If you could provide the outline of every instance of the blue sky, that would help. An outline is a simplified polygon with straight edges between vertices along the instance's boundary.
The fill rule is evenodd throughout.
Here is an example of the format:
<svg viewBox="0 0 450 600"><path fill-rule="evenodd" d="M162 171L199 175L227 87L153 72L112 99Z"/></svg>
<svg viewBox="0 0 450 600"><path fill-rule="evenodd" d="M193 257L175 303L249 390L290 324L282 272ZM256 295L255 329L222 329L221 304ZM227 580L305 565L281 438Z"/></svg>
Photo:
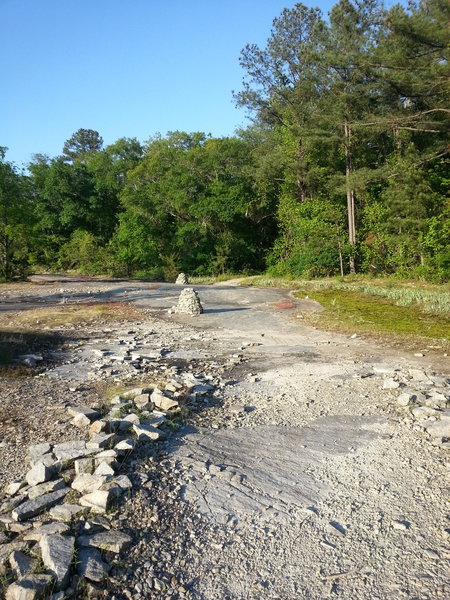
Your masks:
<svg viewBox="0 0 450 600"><path fill-rule="evenodd" d="M122 137L136 137L142 142L157 132L164 134L169 130L204 131L215 136L232 135L236 128L246 123L244 110L235 108L231 90L240 90L243 73L238 62L240 51L247 42L264 45L269 35L272 21L285 8L293 7L296 1L280 0L0 0L0 50L2 58L2 92L0 96L0 146L8 146L7 159L21 166L30 161L33 153L44 153L54 157L61 153L64 142L79 128L94 129L100 132L106 145ZM324 0L309 3L321 7L326 14L335 1Z"/></svg>

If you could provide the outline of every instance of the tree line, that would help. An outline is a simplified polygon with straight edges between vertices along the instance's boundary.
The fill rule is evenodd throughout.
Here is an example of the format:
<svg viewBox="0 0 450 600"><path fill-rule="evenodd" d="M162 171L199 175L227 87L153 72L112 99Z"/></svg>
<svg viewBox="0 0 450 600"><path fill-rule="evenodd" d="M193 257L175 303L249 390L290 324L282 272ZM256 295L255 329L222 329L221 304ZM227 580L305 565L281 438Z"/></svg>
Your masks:
<svg viewBox="0 0 450 600"><path fill-rule="evenodd" d="M80 128L64 145L60 157L35 155L25 174L7 161L4 148L0 152L0 277L6 281L37 269L76 269L84 272L172 279L180 270L196 275L265 271L281 276L316 277L357 272L406 276L446 282L450 275L449 131L450 119L450 5L447 0L429 0L385 9L379 0L339 0L326 20L320 10L297 4L276 17L266 46L246 45L239 59L246 75L241 90L235 93L236 102L251 112L252 124L231 137L215 138L200 132L174 132L142 142L125 137L105 147L98 131Z"/></svg>

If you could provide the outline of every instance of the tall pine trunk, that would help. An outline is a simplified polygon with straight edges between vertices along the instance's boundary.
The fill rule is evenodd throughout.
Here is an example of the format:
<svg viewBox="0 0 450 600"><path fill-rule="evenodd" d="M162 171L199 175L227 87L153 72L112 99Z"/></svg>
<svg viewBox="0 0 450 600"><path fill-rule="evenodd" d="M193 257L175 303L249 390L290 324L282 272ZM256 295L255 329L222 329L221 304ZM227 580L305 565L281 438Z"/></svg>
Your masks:
<svg viewBox="0 0 450 600"><path fill-rule="evenodd" d="M345 161L346 190L347 202L348 226L348 230L350 249L349 265L350 269L350 273L356 273L355 264L356 227L355 222L355 206L354 191L350 184L350 178L352 171L352 165L350 144L351 138L351 130L347 120L344 123L344 135L345 139L344 143Z"/></svg>

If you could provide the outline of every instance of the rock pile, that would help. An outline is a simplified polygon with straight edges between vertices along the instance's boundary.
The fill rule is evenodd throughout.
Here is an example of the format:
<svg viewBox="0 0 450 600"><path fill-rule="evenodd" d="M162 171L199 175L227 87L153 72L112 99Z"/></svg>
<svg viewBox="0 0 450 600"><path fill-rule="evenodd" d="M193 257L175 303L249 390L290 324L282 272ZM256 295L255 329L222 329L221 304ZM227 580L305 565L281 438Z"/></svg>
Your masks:
<svg viewBox="0 0 450 600"><path fill-rule="evenodd" d="M188 278L185 273L180 273L177 277L175 284L178 285L188 285L189 283Z"/></svg>
<svg viewBox="0 0 450 600"><path fill-rule="evenodd" d="M169 314L175 313L182 314L187 314L193 316L195 316L203 313L203 308L201 303L197 292L192 288L186 288L182 290L179 298L177 306L172 307L169 311Z"/></svg>
<svg viewBox="0 0 450 600"><path fill-rule="evenodd" d="M95 586L107 578L113 556L122 553L134 540L125 532L111 529L111 524L103 515L112 508L121 496L133 489L128 475L118 473L119 466L136 446L143 442L154 442L166 437L162 427L168 420L165 414L180 411L178 399L186 392L180 381L170 380L163 391L157 388L135 388L112 399L110 412L104 415L92 408L69 407L68 412L73 418L74 425L87 431L87 439L53 444L45 443L29 446L28 453L30 467L23 480L10 483L0 506L0 575L11 582L5 596L7 600L24 600L46 597L56 600L76 595L81 579Z"/></svg>

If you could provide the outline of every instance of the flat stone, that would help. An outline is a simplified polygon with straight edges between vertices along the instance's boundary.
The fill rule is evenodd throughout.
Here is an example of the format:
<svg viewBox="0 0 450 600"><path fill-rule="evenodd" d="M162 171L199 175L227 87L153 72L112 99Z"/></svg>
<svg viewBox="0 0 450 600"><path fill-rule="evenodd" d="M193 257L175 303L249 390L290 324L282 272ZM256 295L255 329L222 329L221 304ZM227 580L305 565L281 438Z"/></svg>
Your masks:
<svg viewBox="0 0 450 600"><path fill-rule="evenodd" d="M375 374L382 375L393 374L395 373L397 369L396 368L383 363L378 363L373 365L373 371Z"/></svg>
<svg viewBox="0 0 450 600"><path fill-rule="evenodd" d="M48 523L45 523L39 527L32 531L26 534L23 539L27 541L35 541L39 542L44 535L51 534L65 534L69 532L70 528L66 523L60 522L52 522Z"/></svg>
<svg viewBox="0 0 450 600"><path fill-rule="evenodd" d="M121 393L121 397L128 398L133 398L140 395L149 393L152 391L151 388L134 388L132 389Z"/></svg>
<svg viewBox="0 0 450 600"><path fill-rule="evenodd" d="M95 470L94 472L94 476L114 476L115 472L113 468L106 462L102 461L99 465Z"/></svg>
<svg viewBox="0 0 450 600"><path fill-rule="evenodd" d="M73 560L75 539L73 536L64 536L57 534L47 534L41 538L40 543L42 558L44 564L56 580L56 590L64 589L69 582L71 565Z"/></svg>
<svg viewBox="0 0 450 600"><path fill-rule="evenodd" d="M58 505L50 509L49 513L51 518L55 519L57 521L67 522L72 521L73 517L86 510L86 508L82 506L75 504L70 504L66 503L64 504Z"/></svg>
<svg viewBox="0 0 450 600"><path fill-rule="evenodd" d="M390 378L386 379L385 379L383 383L383 389L396 389L400 387L400 383L394 379Z"/></svg>
<svg viewBox="0 0 450 600"><path fill-rule="evenodd" d="M432 416L436 416L439 415L439 411L430 407L424 406L414 406L411 410L411 414L416 418L424 418Z"/></svg>
<svg viewBox="0 0 450 600"><path fill-rule="evenodd" d="M39 443L41 444L36 444L28 446L28 457L32 465L37 461L44 455L50 453L52 448L51 444L47 443Z"/></svg>
<svg viewBox="0 0 450 600"><path fill-rule="evenodd" d="M179 404L176 400L166 397L161 390L155 389L151 396L151 400L154 405L158 408L164 411L167 411L175 408L179 408Z"/></svg>
<svg viewBox="0 0 450 600"><path fill-rule="evenodd" d="M6 563L9 559L10 555L14 552L19 552L25 550L29 546L26 541L19 540L21 541L15 541L0 545L0 565Z"/></svg>
<svg viewBox="0 0 450 600"><path fill-rule="evenodd" d="M417 369L409 369L409 374L411 378L415 381L424 382L429 382L429 379L427 375L423 370Z"/></svg>
<svg viewBox="0 0 450 600"><path fill-rule="evenodd" d="M155 427L142 425L133 425L133 429L137 436L140 441L145 440L149 440L156 441L162 437L160 430Z"/></svg>
<svg viewBox="0 0 450 600"><path fill-rule="evenodd" d="M51 583L52 577L46 574L30 574L21 578L7 588L5 599L8 600L37 600L43 596L47 587Z"/></svg>
<svg viewBox="0 0 450 600"><path fill-rule="evenodd" d="M25 486L26 486L26 481L21 480L23 481L17 481L13 482L7 486L5 490L6 494L10 495L14 495L19 491Z"/></svg>
<svg viewBox="0 0 450 600"><path fill-rule="evenodd" d="M91 581L100 582L104 580L108 574L111 567L102 560L101 552L96 548L83 547L79 549L77 557L77 570L79 575Z"/></svg>
<svg viewBox="0 0 450 600"><path fill-rule="evenodd" d="M87 416L81 413L78 413L72 420L72 424L77 427L81 429L84 429L88 427L91 423L91 419Z"/></svg>
<svg viewBox="0 0 450 600"><path fill-rule="evenodd" d="M157 416L146 419L141 420L141 425L147 426L158 427L168 422L168 419L163 415L159 415L161 416Z"/></svg>
<svg viewBox="0 0 450 600"><path fill-rule="evenodd" d="M120 553L129 547L132 542L132 537L120 531L115 530L111 530L98 533L91 536L80 536L77 540L78 545L83 547L95 547L104 550L116 553Z"/></svg>
<svg viewBox="0 0 450 600"><path fill-rule="evenodd" d="M401 406L406 406L413 402L414 402L415 397L412 393L404 392L399 395L397 399L397 403Z"/></svg>
<svg viewBox="0 0 450 600"><path fill-rule="evenodd" d="M37 565L37 560L20 551L15 551L10 554L9 560L11 568L16 578L20 578L28 574L33 572Z"/></svg>
<svg viewBox="0 0 450 600"><path fill-rule="evenodd" d="M118 451L119 452L128 452L133 450L136 446L136 441L132 439L128 439L122 441L115 445L114 449Z"/></svg>
<svg viewBox="0 0 450 600"><path fill-rule="evenodd" d="M35 486L41 483L45 482L49 480L54 476L55 470L51 467L47 466L41 462L38 462L26 473L25 478L27 482L30 486Z"/></svg>
<svg viewBox="0 0 450 600"><path fill-rule="evenodd" d="M427 431L431 437L436 438L450 438L450 415L441 414L440 420L433 423L427 427Z"/></svg>
<svg viewBox="0 0 450 600"><path fill-rule="evenodd" d="M64 442L54 446L53 451L57 458L61 461L68 461L87 456L91 454L95 453L95 450L90 448L88 449L85 441L76 440L74 441Z"/></svg>
<svg viewBox="0 0 450 600"><path fill-rule="evenodd" d="M108 510L113 499L117 498L117 493L116 488L120 489L117 485L115 488L108 490L97 490L83 496L78 500L81 505L89 508L95 512L103 513Z"/></svg>
<svg viewBox="0 0 450 600"><path fill-rule="evenodd" d="M65 481L62 478L51 481L45 482L41 484L35 486L28 489L28 496L30 500L32 500L38 497L64 488L66 485Z"/></svg>
<svg viewBox="0 0 450 600"><path fill-rule="evenodd" d="M79 407L71 406L73 407L68 407L67 411L71 416L76 417L79 415L82 415L86 417L91 421L98 417L99 415L99 411L88 407Z"/></svg>
<svg viewBox="0 0 450 600"><path fill-rule="evenodd" d="M115 483L121 488L125 490L132 489L133 486L131 481L130 480L127 476L122 474L122 475L117 476L114 480Z"/></svg>
<svg viewBox="0 0 450 600"><path fill-rule="evenodd" d="M134 402L136 406L142 410L143 410L150 406L151 405L150 394L148 393L144 393L146 394L141 394L134 397Z"/></svg>
<svg viewBox="0 0 450 600"><path fill-rule="evenodd" d="M116 441L116 437L114 433L100 433L93 436L86 444L86 448L95 450L107 448L113 445Z"/></svg>
<svg viewBox="0 0 450 600"><path fill-rule="evenodd" d="M101 487L107 480L106 476L97 475L81 474L76 476L72 482L71 487L79 492L84 494L92 492L101 488Z"/></svg>
<svg viewBox="0 0 450 600"><path fill-rule="evenodd" d="M102 432L110 432L110 423L103 419L99 419L90 424L88 432L90 438L94 437L94 436L99 434Z"/></svg>
<svg viewBox="0 0 450 600"><path fill-rule="evenodd" d="M80 459L76 459L74 463L75 471L77 475L84 474L92 474L95 468L94 458L82 458Z"/></svg>
<svg viewBox="0 0 450 600"><path fill-rule="evenodd" d="M12 512L13 519L17 521L23 521L31 518L47 510L62 500L69 491L69 488L65 488L40 496L35 499L27 501L15 508Z"/></svg>

